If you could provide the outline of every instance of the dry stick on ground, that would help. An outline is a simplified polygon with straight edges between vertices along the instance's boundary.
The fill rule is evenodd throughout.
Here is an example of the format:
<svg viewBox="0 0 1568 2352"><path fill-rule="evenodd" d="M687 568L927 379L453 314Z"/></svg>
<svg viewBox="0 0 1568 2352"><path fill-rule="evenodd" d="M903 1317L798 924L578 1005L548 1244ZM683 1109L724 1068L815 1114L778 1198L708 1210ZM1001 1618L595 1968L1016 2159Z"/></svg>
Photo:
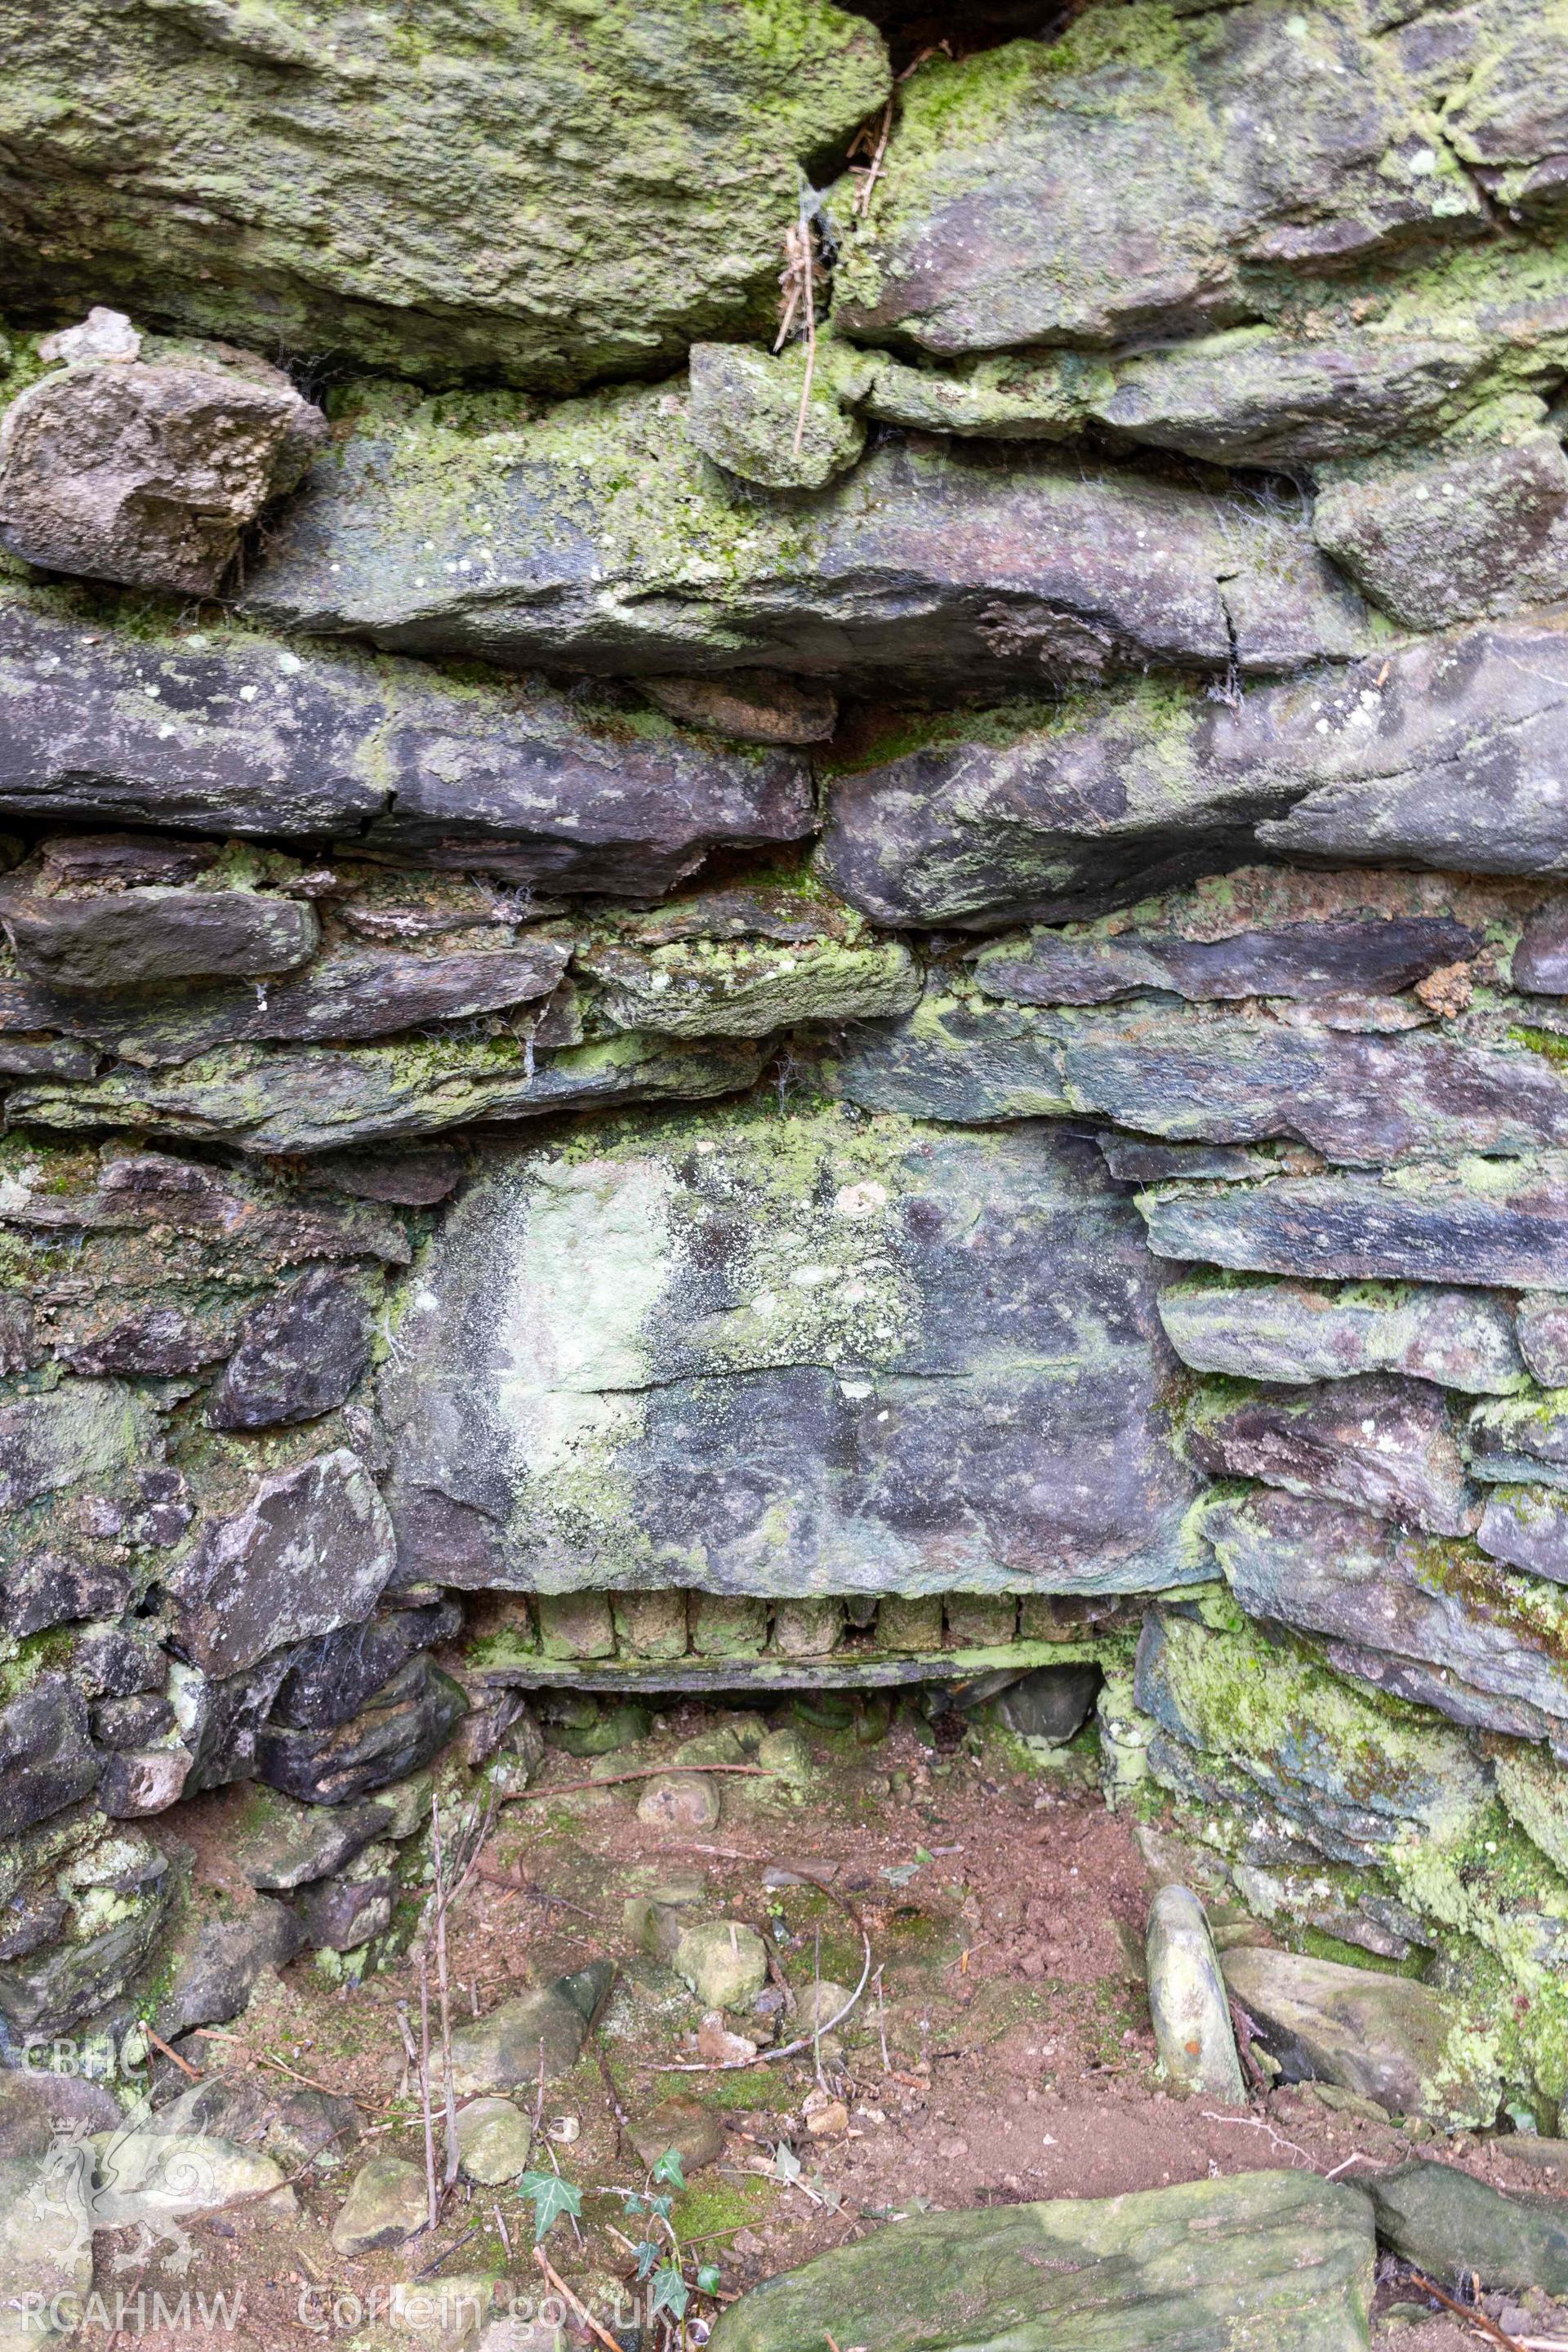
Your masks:
<svg viewBox="0 0 1568 2352"><path fill-rule="evenodd" d="M437 2225L439 2210L436 2175L430 2069L428 1957L426 1948L421 1945L417 1960L421 2016L419 2079L427 2195L427 2228L433 2231Z"/></svg>
<svg viewBox="0 0 1568 2352"><path fill-rule="evenodd" d="M295 2081L333 2097L352 2095L301 2072L270 2053L257 2050L240 2035L210 2028L194 2029L194 2038L209 2039L229 2042L243 2049L254 2063L276 2068Z"/></svg>
<svg viewBox="0 0 1568 2352"><path fill-rule="evenodd" d="M654 2071L699 2073L735 2071L784 2060L816 2044L822 2035L833 2031L847 2019L861 1999L872 1974L872 1949L869 1936L856 1907L824 1881L801 1869L795 1874L816 1888L845 1913L863 1939L863 1963L859 1979L847 2002L829 2020L816 2026L813 2032L745 2061L703 2062L677 2062L660 2066Z"/></svg>
<svg viewBox="0 0 1568 2352"><path fill-rule="evenodd" d="M459 2158L453 2075L449 1986L447 1939L447 1916L449 1902L440 1828L439 1800L437 1796L432 1801L432 1849L434 1870L434 1917L442 2061L446 2147L445 2152L444 2188L448 2192L457 2179Z"/></svg>
<svg viewBox="0 0 1568 2352"><path fill-rule="evenodd" d="M601 1778L534 1788L503 1796L501 1803L531 1801L565 1793L599 1790L605 1787L644 1779L696 1773L737 1775L755 1777L778 1777L770 1768L747 1765L720 1764L678 1764L663 1763L605 1775Z"/></svg>
<svg viewBox="0 0 1568 2352"><path fill-rule="evenodd" d="M1519 2339L1506 2332L1477 2305L1461 2304L1436 2286L1419 2270L1411 2269L1408 2282L1420 2292L1429 2295L1447 2310L1458 2315L1492 2342L1505 2348L1505 2352L1522 2352Z"/></svg>
<svg viewBox="0 0 1568 2352"><path fill-rule="evenodd" d="M154 2032L150 2025L144 2024L142 2030L148 2042L185 2074L193 2083L203 2079L202 2074Z"/></svg>
<svg viewBox="0 0 1568 2352"><path fill-rule="evenodd" d="M620 2156L623 2147L630 2140L630 2124L628 2116L620 2102L607 2059L595 2031L591 2035L595 2055L616 2126L616 2157Z"/></svg>
<svg viewBox="0 0 1568 2352"><path fill-rule="evenodd" d="M624 2352L617 2339L600 2325L591 2313L553 2270L541 2246L536 2245L533 2251L535 2261L549 2285L577 2315L608 2352Z"/></svg>

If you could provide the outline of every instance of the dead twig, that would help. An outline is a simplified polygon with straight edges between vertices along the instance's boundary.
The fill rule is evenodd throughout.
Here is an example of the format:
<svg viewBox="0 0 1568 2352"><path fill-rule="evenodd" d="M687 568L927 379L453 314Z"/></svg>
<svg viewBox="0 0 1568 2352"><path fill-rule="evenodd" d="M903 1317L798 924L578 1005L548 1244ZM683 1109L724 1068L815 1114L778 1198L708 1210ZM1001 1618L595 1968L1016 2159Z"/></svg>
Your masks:
<svg viewBox="0 0 1568 2352"><path fill-rule="evenodd" d="M442 2063L446 2138L444 2188L448 2194L457 2179L459 2161L452 2060L452 2038L447 1937L447 1920L449 1905L440 1821L439 1798L432 1801L432 1851L435 1877L434 1922Z"/></svg>
<svg viewBox="0 0 1568 2352"><path fill-rule="evenodd" d="M590 2037L598 2068L616 2126L616 2157L620 2156L624 2145L629 2141L630 2130L629 2117L620 2102L607 2058L595 2031Z"/></svg>
<svg viewBox="0 0 1568 2352"><path fill-rule="evenodd" d="M522 1895L544 1907L548 1911L557 1909L572 1912L597 1926L602 1924L597 1915L583 1906L544 1890L518 1869L509 1874L479 1865L474 1874L483 1883Z"/></svg>
<svg viewBox="0 0 1568 2352"><path fill-rule="evenodd" d="M172 2062L194 2083L203 2079L202 2074L152 2029L151 2025L143 2024L142 2030L146 2039L153 2046Z"/></svg>
<svg viewBox="0 0 1568 2352"><path fill-rule="evenodd" d="M417 1965L420 1999L419 2075L421 2109L427 2195L427 2229L435 2230L440 2213L437 2189L430 2070L429 1993L427 1952L422 1945L418 1954Z"/></svg>
<svg viewBox="0 0 1568 2352"><path fill-rule="evenodd" d="M881 173L894 119L895 101L890 96L876 122L863 125L849 148L848 155L852 162L858 154L869 159L853 173L858 184L852 208L857 217L863 218L868 212L876 184Z"/></svg>
<svg viewBox="0 0 1568 2352"><path fill-rule="evenodd" d="M541 2245L533 2249L535 2262L549 2285L574 2312L608 2352L624 2352L617 2339L605 2328L553 2270Z"/></svg>
<svg viewBox="0 0 1568 2352"><path fill-rule="evenodd" d="M1408 2274L1410 2283L1419 2292L1429 2295L1444 2308L1460 2317L1492 2342L1504 2348L1504 2352L1522 2352L1520 2339L1507 2333L1478 2305L1462 2304L1437 2287L1422 2273L1413 2269Z"/></svg>

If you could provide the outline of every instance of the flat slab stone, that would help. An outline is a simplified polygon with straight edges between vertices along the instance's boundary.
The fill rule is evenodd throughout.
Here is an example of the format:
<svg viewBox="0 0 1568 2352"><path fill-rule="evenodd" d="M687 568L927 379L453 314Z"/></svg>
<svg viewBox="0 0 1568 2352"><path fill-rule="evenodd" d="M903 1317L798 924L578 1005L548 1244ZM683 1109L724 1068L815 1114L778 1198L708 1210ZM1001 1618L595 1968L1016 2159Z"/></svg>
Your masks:
<svg viewBox="0 0 1568 2352"><path fill-rule="evenodd" d="M1221 1963L1226 1984L1290 2079L1324 2081L1373 2100L1394 2115L1423 2115L1456 2127L1488 2126L1494 2117L1500 2091L1497 2079L1471 2052L1472 2040L1458 2006L1414 1980L1289 1952L1239 1946L1226 1953Z"/></svg>
<svg viewBox="0 0 1568 2352"><path fill-rule="evenodd" d="M1365 2352L1374 2253L1371 2205L1360 2191L1289 2170L1206 2180L1104 2200L1065 2200L913 2217L763 2284L722 2313L710 2339L717 2352L827 2352L828 2338L889 2352L1227 2352L1250 2341L1284 2352Z"/></svg>
<svg viewBox="0 0 1568 2352"><path fill-rule="evenodd" d="M1496 1727L1511 1730L1506 1709L1520 1701L1561 1724L1568 1716L1568 1666L1563 1664L1568 1601L1559 1589L1491 1558L1472 1542L1439 1542L1340 1505L1259 1488L1241 1497L1215 1500L1204 1512L1204 1525L1241 1608L1257 1615L1454 1672L1470 1687L1479 1715L1482 1693L1494 1693L1506 1710Z"/></svg>
<svg viewBox="0 0 1568 2352"><path fill-rule="evenodd" d="M714 467L688 429L689 384L677 379L566 404L542 417L513 395L489 401L484 433L450 431L438 406L364 385L351 429L281 518L247 583L245 607L272 626L366 638L392 650L626 676L775 670L844 679L919 677L920 687L971 691L981 678L1029 690L1169 667L1190 673L1268 675L1361 654L1368 643L1366 608L1295 519L1237 500L1221 512L1207 494L1105 465L1093 476L1026 446L985 451L892 434L837 483L784 504Z"/></svg>
<svg viewBox="0 0 1568 2352"><path fill-rule="evenodd" d="M833 761L819 869L832 888L879 923L986 929L1097 914L1258 848L1342 865L1393 862L1444 871L1538 876L1568 872L1568 828L1560 792L1558 753L1568 700L1568 623L1551 613L1479 625L1401 646L1305 680L1247 688L1229 705L1152 687L1064 699L1043 725L1037 709L943 716L923 723L912 743L909 721L849 741Z"/></svg>
<svg viewBox="0 0 1568 2352"><path fill-rule="evenodd" d="M397 1462L391 1489L403 1579L552 1591L649 1584L768 1595L1038 1587L1070 1591L1142 1590L1204 1572L1181 1530L1194 1483L1167 1449L1157 1406L1167 1363L1137 1229L1090 1144L1044 1125L984 1137L831 1110L776 1116L756 1102L701 1118L641 1123L554 1148L488 1156L428 1255L382 1392Z"/></svg>
<svg viewBox="0 0 1568 2352"><path fill-rule="evenodd" d="M771 333L784 230L797 216L797 168L837 152L888 94L887 53L871 26L814 0L778 18L699 0L659 0L628 45L623 26L526 7L495 20L463 6L430 23L411 52L395 20L370 13L334 22L325 44L282 9L137 13L127 24L110 0L70 0L70 5L16 32L0 132L16 159L5 174L3 268L19 303L56 312L62 299L115 300L144 320L265 350L349 352L370 364L448 383L470 373L552 388L674 364L693 335ZM61 74L91 75L100 103L77 136L38 135ZM108 184L127 153L143 159L136 188L110 195Z"/></svg>
<svg viewBox="0 0 1568 2352"><path fill-rule="evenodd" d="M1384 1175L1280 1176L1260 1185L1153 1192L1139 1197L1152 1249L1162 1256L1292 1276L1425 1281L1552 1291L1560 1288L1568 1248L1568 1155L1555 1150L1502 1161L1462 1159L1450 1165L1415 1165Z"/></svg>
<svg viewBox="0 0 1568 2352"><path fill-rule="evenodd" d="M916 1009L898 1022L858 1026L829 1066L834 1090L870 1107L987 1121L1050 1108L1099 1114L1142 1134L1226 1144L1300 1139L1334 1163L1365 1165L1463 1152L1521 1152L1568 1143L1568 1080L1552 1058L1513 1038L1491 1042L1415 1026L1388 1034L1359 1034L1300 1013L1280 1018L1264 1006L1238 1013L1154 1003L1095 1011L1017 1005L970 995L942 976Z"/></svg>
<svg viewBox="0 0 1568 2352"><path fill-rule="evenodd" d="M1369 2181L1380 2241L1441 2284L1451 2277L1457 2256L1490 2289L1504 2288L1522 2293L1536 2287L1553 2296L1568 2292L1568 2227L1561 2197L1500 2191L1449 2164L1415 2162L1381 2173Z"/></svg>
<svg viewBox="0 0 1568 2352"><path fill-rule="evenodd" d="M423 666L372 660L350 648L310 647L215 623L203 630L124 635L86 621L67 593L0 589L0 813L14 816L214 830L225 835L334 836L438 866L470 862L521 885L655 896L691 871L720 840L757 845L799 839L813 829L811 782L797 751L722 743L531 680L456 681Z"/></svg>
<svg viewBox="0 0 1568 2352"><path fill-rule="evenodd" d="M1290 1493L1350 1504L1373 1515L1449 1536L1472 1532L1479 1511L1447 1396L1436 1385L1369 1373L1312 1389L1260 1387L1248 1395L1227 1391L1195 1397L1185 1422L1185 1444L1194 1461L1217 1476L1254 1478Z"/></svg>
<svg viewBox="0 0 1568 2352"><path fill-rule="evenodd" d="M1161 1321L1183 1361L1198 1370L1282 1382L1346 1378L1374 1370L1398 1371L1471 1394L1509 1394L1524 1384L1525 1371L1512 1315L1505 1303L1479 1292L1435 1286L1360 1285L1343 1289L1309 1282L1256 1281L1171 1284L1160 1295Z"/></svg>

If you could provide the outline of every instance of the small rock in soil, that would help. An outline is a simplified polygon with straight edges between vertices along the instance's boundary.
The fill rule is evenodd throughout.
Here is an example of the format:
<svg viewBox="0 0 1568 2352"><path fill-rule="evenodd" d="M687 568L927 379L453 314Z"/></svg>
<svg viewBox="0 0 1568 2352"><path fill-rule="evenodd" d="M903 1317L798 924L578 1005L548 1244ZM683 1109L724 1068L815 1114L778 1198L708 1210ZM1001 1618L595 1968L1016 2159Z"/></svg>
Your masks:
<svg viewBox="0 0 1568 2352"><path fill-rule="evenodd" d="M340 2253L351 2256L401 2243L422 2229L428 2216L426 2174L413 2163L393 2157L374 2158L359 2170L331 2228L331 2243Z"/></svg>
<svg viewBox="0 0 1568 2352"><path fill-rule="evenodd" d="M642 2162L650 2167L673 2148L686 2175L716 2161L724 2150L724 2132L718 2116L692 2098L672 2097L655 2108L646 2118L631 2123L629 2137Z"/></svg>
<svg viewBox="0 0 1568 2352"><path fill-rule="evenodd" d="M638 1819L652 1826L691 1831L707 1831L719 1825L722 1800L711 1776L688 1772L673 1772L650 1780L637 1807Z"/></svg>
<svg viewBox="0 0 1568 2352"><path fill-rule="evenodd" d="M483 2096L471 2100L458 2112L457 2127L461 2169L468 2179L484 2186L501 2186L516 2179L527 2168L532 2140L531 2123L510 2100L498 2096Z"/></svg>
<svg viewBox="0 0 1568 2352"><path fill-rule="evenodd" d="M739 1922L725 1920L699 1924L683 1931L671 1959L675 1969L707 2009L731 2009L742 2007L762 1990L767 1979L767 1951L757 1931Z"/></svg>

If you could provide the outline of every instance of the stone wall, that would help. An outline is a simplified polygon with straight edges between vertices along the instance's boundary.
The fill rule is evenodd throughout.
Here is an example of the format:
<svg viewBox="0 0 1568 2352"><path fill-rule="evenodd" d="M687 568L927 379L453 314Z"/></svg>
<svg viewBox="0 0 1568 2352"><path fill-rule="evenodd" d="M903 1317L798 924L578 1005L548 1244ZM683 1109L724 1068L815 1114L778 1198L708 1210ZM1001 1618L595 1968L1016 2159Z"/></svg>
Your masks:
<svg viewBox="0 0 1568 2352"><path fill-rule="evenodd" d="M1107 1787L1197 1838L1227 1900L1450 1987L1480 2036L1465 2074L1546 2119L1563 2092L1568 1958L1568 13L1536 0L1089 1L1059 37L923 59L895 90L875 27L827 5L681 0L565 48L542 6L489 28L481 105L464 0L414 34L306 6L69 5L18 22L0 116L0 544L1 1577L1 2011L8 2036L233 2014L246 1971L309 1942L369 1965L391 1936L431 1767L524 1770L518 1691L967 1677L1051 1658L1098 1660ZM216 1818L256 1858L241 1919L201 1915L181 1838ZM83 53L104 64L91 123L58 100ZM795 337L770 350L774 286L794 254ZM550 158L526 188L497 165L498 141Z"/></svg>

